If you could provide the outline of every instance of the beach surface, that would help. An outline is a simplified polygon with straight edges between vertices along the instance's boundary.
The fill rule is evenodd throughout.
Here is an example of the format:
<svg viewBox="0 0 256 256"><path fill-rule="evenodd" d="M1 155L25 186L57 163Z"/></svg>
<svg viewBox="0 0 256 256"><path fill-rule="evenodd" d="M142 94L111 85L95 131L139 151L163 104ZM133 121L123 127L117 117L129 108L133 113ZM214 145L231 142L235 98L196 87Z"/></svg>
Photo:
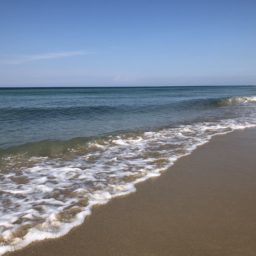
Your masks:
<svg viewBox="0 0 256 256"><path fill-rule="evenodd" d="M11 256L98 256L161 256L216 256L256 256L256 160L255 156L256 148L256 129L247 129L228 134L214 137L210 142L200 147L191 154L178 160L172 168L158 178L151 179L137 185L137 191L127 196L114 199L105 205L94 208L91 216L86 219L83 225L73 229L70 233L62 238L33 243L22 250L5 254Z"/></svg>

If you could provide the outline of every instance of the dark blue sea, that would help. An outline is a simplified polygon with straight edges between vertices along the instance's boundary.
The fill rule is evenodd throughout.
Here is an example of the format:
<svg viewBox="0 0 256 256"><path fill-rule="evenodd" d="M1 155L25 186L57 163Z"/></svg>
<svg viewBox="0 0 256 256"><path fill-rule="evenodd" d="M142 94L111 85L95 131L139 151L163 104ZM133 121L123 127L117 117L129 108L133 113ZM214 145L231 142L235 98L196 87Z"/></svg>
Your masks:
<svg viewBox="0 0 256 256"><path fill-rule="evenodd" d="M194 86L178 87L82 88L0 88L0 254L26 246L32 241L62 236L75 226L81 224L94 205L107 203L111 198L135 191L135 184L159 175L170 168L177 159L190 153L199 146L209 141L213 136L251 127L256 126L256 86Z"/></svg>

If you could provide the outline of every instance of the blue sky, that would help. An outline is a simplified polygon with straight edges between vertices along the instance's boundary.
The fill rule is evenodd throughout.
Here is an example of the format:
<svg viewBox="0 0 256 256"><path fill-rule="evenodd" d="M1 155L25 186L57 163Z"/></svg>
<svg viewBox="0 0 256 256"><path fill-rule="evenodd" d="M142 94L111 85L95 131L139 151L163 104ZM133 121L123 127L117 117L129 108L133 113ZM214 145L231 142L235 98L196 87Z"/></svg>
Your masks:
<svg viewBox="0 0 256 256"><path fill-rule="evenodd" d="M22 0L0 0L0 86L105 86L112 85L116 86L137 85L189 85L256 84L256 0L186 0L168 1L158 0L100 1L94 0L90 1Z"/></svg>

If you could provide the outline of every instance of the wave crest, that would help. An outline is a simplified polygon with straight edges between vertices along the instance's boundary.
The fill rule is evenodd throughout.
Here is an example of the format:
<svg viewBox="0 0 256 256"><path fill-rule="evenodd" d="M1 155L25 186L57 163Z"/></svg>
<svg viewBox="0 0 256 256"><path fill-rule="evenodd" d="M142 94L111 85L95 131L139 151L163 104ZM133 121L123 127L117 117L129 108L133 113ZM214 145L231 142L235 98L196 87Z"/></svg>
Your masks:
<svg viewBox="0 0 256 256"><path fill-rule="evenodd" d="M218 105L223 106L236 105L241 104L252 103L256 103L256 96L233 96L235 97L231 97L223 99L218 102Z"/></svg>

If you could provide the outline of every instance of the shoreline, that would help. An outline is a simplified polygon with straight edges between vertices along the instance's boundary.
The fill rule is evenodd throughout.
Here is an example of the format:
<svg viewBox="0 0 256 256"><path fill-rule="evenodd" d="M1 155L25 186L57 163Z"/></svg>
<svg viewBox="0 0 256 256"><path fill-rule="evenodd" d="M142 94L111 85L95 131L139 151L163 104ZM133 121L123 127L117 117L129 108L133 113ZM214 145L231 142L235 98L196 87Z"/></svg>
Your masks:
<svg viewBox="0 0 256 256"><path fill-rule="evenodd" d="M123 197L114 198L108 204L94 208L92 215L87 217L83 224L75 228L66 236L56 239L35 242L25 248L4 255L35 255L39 256L64 255L91 255L173 255L256 255L256 246L253 240L256 236L256 209L254 205L256 192L256 175L253 171L256 164L254 157L256 149L256 143L253 139L256 135L256 128L248 129L214 137L210 142L199 147L189 155L181 158L166 172L158 177L136 185L137 192ZM244 167L245 171L241 171Z"/></svg>

